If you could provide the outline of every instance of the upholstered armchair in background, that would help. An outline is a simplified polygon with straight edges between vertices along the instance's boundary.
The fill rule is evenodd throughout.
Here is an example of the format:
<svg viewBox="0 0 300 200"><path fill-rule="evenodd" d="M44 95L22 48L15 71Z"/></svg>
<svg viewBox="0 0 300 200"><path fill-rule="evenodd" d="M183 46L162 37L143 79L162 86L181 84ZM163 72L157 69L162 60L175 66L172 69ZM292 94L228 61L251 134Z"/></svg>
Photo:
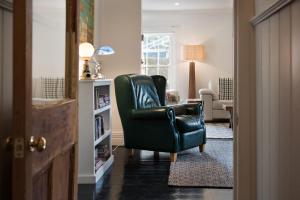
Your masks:
<svg viewBox="0 0 300 200"><path fill-rule="evenodd" d="M233 79L231 78L219 78L219 89L218 93L210 89L204 88L199 90L199 94L200 100L204 101L204 111L205 121L215 121L225 119L230 119L230 113L223 108L224 105L233 105Z"/></svg>
<svg viewBox="0 0 300 200"><path fill-rule="evenodd" d="M159 152L171 152L170 157L171 161L176 161L178 152L191 148L199 146L200 151L203 151L206 140L206 131L204 122L203 107L202 103L194 104L187 104L168 106L165 105L166 86L166 80L163 76L129 75L120 75L114 80L115 84L115 89L117 104L121 120L124 133L124 137L125 147L129 149L133 154L133 149L149 150Z"/></svg>

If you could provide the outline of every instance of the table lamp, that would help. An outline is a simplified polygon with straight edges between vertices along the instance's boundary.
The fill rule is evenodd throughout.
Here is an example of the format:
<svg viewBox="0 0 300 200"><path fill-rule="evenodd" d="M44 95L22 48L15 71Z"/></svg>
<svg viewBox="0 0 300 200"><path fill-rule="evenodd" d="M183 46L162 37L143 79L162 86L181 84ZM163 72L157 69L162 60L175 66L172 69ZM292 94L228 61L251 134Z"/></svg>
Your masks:
<svg viewBox="0 0 300 200"><path fill-rule="evenodd" d="M196 97L195 80L195 62L197 61L199 62L204 60L204 47L201 45L185 45L184 48L184 59L185 61L189 61L189 92L188 97L189 99L193 99Z"/></svg>
<svg viewBox="0 0 300 200"><path fill-rule="evenodd" d="M111 55L115 53L114 49L110 46L106 46L108 45L104 46L101 46L97 48L96 49L93 55L93 59L94 57L95 56L99 56L97 55L102 56ZM96 79L102 79L104 77L101 73L101 62L99 62L95 59L94 59L96 63L96 66L95 66L93 78Z"/></svg>
<svg viewBox="0 0 300 200"><path fill-rule="evenodd" d="M85 42L87 43L81 43L79 47L79 55L84 62L83 67L81 78L83 80L87 79L91 79L91 73L89 67L89 61L92 56L93 56L94 52L94 48L92 44Z"/></svg>

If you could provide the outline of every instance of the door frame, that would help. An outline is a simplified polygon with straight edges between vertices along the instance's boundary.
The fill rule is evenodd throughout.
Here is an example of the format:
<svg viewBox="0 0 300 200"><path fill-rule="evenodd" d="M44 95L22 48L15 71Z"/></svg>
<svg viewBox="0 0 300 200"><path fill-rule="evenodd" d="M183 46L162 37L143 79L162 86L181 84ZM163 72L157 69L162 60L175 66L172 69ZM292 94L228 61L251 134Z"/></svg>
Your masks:
<svg viewBox="0 0 300 200"><path fill-rule="evenodd" d="M250 21L255 15L255 0L234 0L234 81L234 130L234 200L253 200L257 199L257 182L256 178L257 174L256 165L257 160L256 151L256 60L255 37L255 30Z"/></svg>
<svg viewBox="0 0 300 200"><path fill-rule="evenodd" d="M245 200L256 199L256 87L255 82L256 78L255 61L255 35L254 30L249 21L254 15L254 0L234 0L235 45L235 59L234 69L235 85L235 105L234 118L235 123L234 130L235 135L234 148L234 175L235 179L234 190L234 199L241 199ZM14 43L14 55L19 59L14 59L14 70L26 75L21 77L14 75L14 88L23 89L24 93L14 94L14 101L20 106L14 107L14 122L18 122L19 126L14 128L14 137L23 137L25 132L31 132L31 127L30 123L31 119L31 53L26 50L31 49L31 39L30 34L20 34L31 30L31 25L26 23L32 18L31 8L32 0L19 0L14 2L14 29L19 31L14 34L14 40L19 41ZM12 187L20 187L19 193L15 194L13 199L32 199L28 189L23 187L31 178L31 173L29 173L25 159L13 159L13 163L18 163L18 166L26 166L23 168L13 169L13 176L18 177L19 181ZM77 54L68 61L70 64L66 70L66 74L70 74L70 80L66 80L66 95L70 97L77 98L78 63ZM72 34L68 34L70 42L68 46L74 48L65 48L69 50L66 55L73 55L72 50L77 49L78 45L78 14L79 4L78 0L74 1L68 0L69 4L75 3L74 8L77 14L70 18L73 22L66 25L72 30ZM19 109L26 109L28 115L20 115ZM23 95L26 94L26 99L17 98ZM27 174L22 178L17 174ZM76 187L73 192L76 193ZM22 68L17 66L24 66Z"/></svg>
<svg viewBox="0 0 300 200"><path fill-rule="evenodd" d="M32 200L32 174L31 169L32 157L31 153L27 150L27 142L32 131L32 0L14 0L13 5L13 64L13 123L19 125L13 127L12 138L14 139L12 164L12 180L18 180L18 182L12 182L12 200ZM79 31L79 0L66 0L67 5L66 30L66 52L65 85L65 97L77 100L78 90L78 61ZM72 162L74 173L72 179L73 186L71 189L72 195L72 199L77 199L77 157L78 147L77 143L78 137L78 129L76 124L76 136ZM75 105L79 105L77 101Z"/></svg>

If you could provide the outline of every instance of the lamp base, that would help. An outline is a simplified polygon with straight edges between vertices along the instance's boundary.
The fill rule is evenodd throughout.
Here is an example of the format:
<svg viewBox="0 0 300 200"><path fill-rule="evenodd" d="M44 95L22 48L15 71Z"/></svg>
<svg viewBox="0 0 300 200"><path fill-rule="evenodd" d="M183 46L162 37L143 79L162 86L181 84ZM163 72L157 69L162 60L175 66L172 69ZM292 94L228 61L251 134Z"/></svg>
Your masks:
<svg viewBox="0 0 300 200"><path fill-rule="evenodd" d="M82 74L81 76L81 80L87 80L91 79L91 74L88 63L88 60L85 60L83 66Z"/></svg>
<svg viewBox="0 0 300 200"><path fill-rule="evenodd" d="M195 81L195 62L190 62L189 65L189 91L188 98L191 99L195 99L196 97Z"/></svg>

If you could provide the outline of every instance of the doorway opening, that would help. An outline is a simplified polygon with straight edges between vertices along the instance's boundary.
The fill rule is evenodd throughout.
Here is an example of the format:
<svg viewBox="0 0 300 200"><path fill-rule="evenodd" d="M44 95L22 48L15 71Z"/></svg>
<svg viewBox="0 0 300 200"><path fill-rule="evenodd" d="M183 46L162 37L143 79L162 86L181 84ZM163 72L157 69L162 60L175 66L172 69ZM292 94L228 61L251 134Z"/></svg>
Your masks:
<svg viewBox="0 0 300 200"><path fill-rule="evenodd" d="M141 72L147 75L164 75L168 81L167 96L167 104L171 105L192 102L204 102L204 112L207 138L205 158L202 154L194 154L193 150L178 155L179 163L171 163L168 185L183 186L205 187L209 186L217 188L233 188L233 141L234 137L233 130L233 112L234 108L233 104L234 94L233 88L234 82L234 17L233 0L219 1L196 1L192 0L186 1L164 1L142 0L142 27L143 39ZM169 65L167 73L162 70L145 70L145 66L151 66L152 63L157 64L161 60L168 60ZM172 35L172 45L168 45L169 51L161 50L165 45L159 36L163 34L168 34ZM195 61L195 71L191 73L190 61ZM206 178L212 176L217 180L214 185ZM209 163L206 171L201 163ZM185 179L183 174L190 174L193 178L189 177ZM149 42L149 35L155 38ZM224 174L216 169L229 172ZM198 162L197 166L192 166L194 162ZM225 190L230 195L232 191ZM163 54L166 52L173 52L168 54ZM194 94L190 94L191 89ZM190 48L199 46L199 48ZM197 58L196 54L200 54ZM185 54L192 54L188 56ZM212 157L214 161L210 160Z"/></svg>

